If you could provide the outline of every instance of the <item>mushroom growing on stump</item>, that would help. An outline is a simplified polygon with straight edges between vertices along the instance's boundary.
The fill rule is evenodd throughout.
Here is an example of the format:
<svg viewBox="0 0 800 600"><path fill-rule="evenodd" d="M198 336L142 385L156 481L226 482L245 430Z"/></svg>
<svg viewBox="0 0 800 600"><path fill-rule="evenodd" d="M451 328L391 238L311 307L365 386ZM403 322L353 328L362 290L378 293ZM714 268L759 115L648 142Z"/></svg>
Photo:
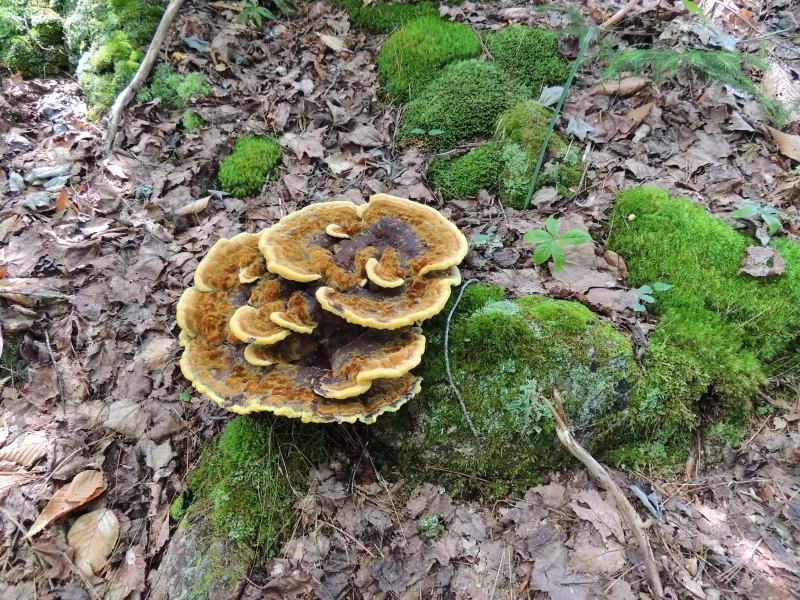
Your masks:
<svg viewBox="0 0 800 600"><path fill-rule="evenodd" d="M378 194L361 207L349 202L315 203L291 214L259 234L242 234L218 241L198 265L193 286L185 291L178 304L177 315L183 352L180 368L196 389L227 409L239 413L267 411L312 422L373 422L381 413L395 411L420 391L421 380L409 372L421 362L426 340L417 324L441 311L450 296L450 288L461 281L457 266L467 253L467 241L461 232L435 209L401 198Z"/></svg>

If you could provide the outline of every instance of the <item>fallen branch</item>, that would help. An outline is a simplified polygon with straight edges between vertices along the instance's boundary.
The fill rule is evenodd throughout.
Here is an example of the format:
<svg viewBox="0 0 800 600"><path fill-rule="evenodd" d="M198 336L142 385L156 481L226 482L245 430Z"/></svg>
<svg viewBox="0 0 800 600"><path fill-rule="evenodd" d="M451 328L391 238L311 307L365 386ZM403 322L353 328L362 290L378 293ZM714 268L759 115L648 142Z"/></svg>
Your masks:
<svg viewBox="0 0 800 600"><path fill-rule="evenodd" d="M110 151L114 145L118 128L125 108L132 98L145 82L156 60L158 54L173 20L185 0L171 0L163 15L145 56L136 73L130 83L117 97L112 108L107 130L106 143L106 151Z"/></svg>
<svg viewBox="0 0 800 600"><path fill-rule="evenodd" d="M629 0L618 12L602 23L599 27L602 30L606 30L611 28L624 18L625 15L637 5L639 4L640 0Z"/></svg>
<svg viewBox="0 0 800 600"><path fill-rule="evenodd" d="M633 531L644 560L646 576L652 593L656 600L661 600L665 597L657 565L642 522L631 503L611 477L606 469L585 449L575 440L569 428L564 410L563 400L558 390L554 388L554 396L557 404L557 408L546 398L542 396L542 401L547 405L555 420L557 434L560 441L572 455L585 465L592 475L596 477L607 491L613 496L620 511L625 517Z"/></svg>

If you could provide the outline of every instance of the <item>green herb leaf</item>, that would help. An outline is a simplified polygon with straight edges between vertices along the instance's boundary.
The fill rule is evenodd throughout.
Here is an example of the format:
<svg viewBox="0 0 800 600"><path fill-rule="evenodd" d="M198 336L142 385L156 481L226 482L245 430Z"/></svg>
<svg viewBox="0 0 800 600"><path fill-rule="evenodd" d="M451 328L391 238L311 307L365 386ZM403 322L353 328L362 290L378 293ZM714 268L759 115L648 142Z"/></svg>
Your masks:
<svg viewBox="0 0 800 600"><path fill-rule="evenodd" d="M445 131L440 129L432 129L428 131L428 135L432 136L436 136L441 135L445 133Z"/></svg>
<svg viewBox="0 0 800 600"><path fill-rule="evenodd" d="M553 247L558 245L552 240L537 247L534 253L534 264L542 264L546 262L550 257L553 251Z"/></svg>
<svg viewBox="0 0 800 600"><path fill-rule="evenodd" d="M665 283L661 282L655 282L653 285L654 290L658 292L664 292L670 290L673 286L670 284Z"/></svg>
<svg viewBox="0 0 800 600"><path fill-rule="evenodd" d="M551 217L547 219L545 224L546 230L550 232L554 238L557 236L560 226L560 222L556 219Z"/></svg>
<svg viewBox="0 0 800 600"><path fill-rule="evenodd" d="M696 3L689 0L682 0L683 5L688 11L697 15L701 18L705 20L706 16L704 12Z"/></svg>
<svg viewBox="0 0 800 600"><path fill-rule="evenodd" d="M730 216L736 218L746 218L755 216L759 214L759 206L757 205L748 203L743 205L738 209L732 212Z"/></svg>
<svg viewBox="0 0 800 600"><path fill-rule="evenodd" d="M563 248L561 244L555 241L552 245L552 251L554 271L557 272L561 271L565 263L566 256Z"/></svg>
<svg viewBox="0 0 800 600"><path fill-rule="evenodd" d="M471 238L472 242L475 243L480 243L488 241L490 238L490 236L486 234L474 234Z"/></svg>
<svg viewBox="0 0 800 600"><path fill-rule="evenodd" d="M644 302L649 303L653 303L656 301L654 297L648 294L639 294L639 299Z"/></svg>
<svg viewBox="0 0 800 600"><path fill-rule="evenodd" d="M180 401L181 400L184 402L190 402L191 397L189 392L188 391L184 391L179 394Z"/></svg>
<svg viewBox="0 0 800 600"><path fill-rule="evenodd" d="M553 236L545 230L533 230L523 235L523 241L528 243L535 244L539 244L549 242L553 240Z"/></svg>
<svg viewBox="0 0 800 600"><path fill-rule="evenodd" d="M639 302L638 301L633 304L633 310L636 312L642 312L646 310L646 307Z"/></svg>
<svg viewBox="0 0 800 600"><path fill-rule="evenodd" d="M591 241L590 235L586 232L576 229L567 232L558 238L562 243L570 245L580 245Z"/></svg>
<svg viewBox="0 0 800 600"><path fill-rule="evenodd" d="M640 287L635 289L636 292L640 294L651 294L653 293L653 289L648 285L644 285Z"/></svg>
<svg viewBox="0 0 800 600"><path fill-rule="evenodd" d="M424 135L426 132L426 130L419 128L415 128L411 130L410 133L416 135Z"/></svg>
<svg viewBox="0 0 800 600"><path fill-rule="evenodd" d="M781 220L777 217L771 214L764 212L761 216L764 222L768 225L770 234L772 237L781 227Z"/></svg>

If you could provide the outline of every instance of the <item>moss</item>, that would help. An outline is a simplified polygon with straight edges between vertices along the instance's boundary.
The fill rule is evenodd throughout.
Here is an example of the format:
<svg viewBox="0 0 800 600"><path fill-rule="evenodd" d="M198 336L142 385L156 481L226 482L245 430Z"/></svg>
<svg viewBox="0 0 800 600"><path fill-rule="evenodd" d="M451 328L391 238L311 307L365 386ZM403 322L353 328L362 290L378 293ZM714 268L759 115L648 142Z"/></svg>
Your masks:
<svg viewBox="0 0 800 600"><path fill-rule="evenodd" d="M271 139L259 136L246 135L239 138L235 144L232 153L220 164L219 177L221 189L238 197L243 197L255 195L259 193L269 172L277 165L281 155L281 150L279 145Z"/></svg>
<svg viewBox="0 0 800 600"><path fill-rule="evenodd" d="M499 146L495 144L488 144L478 147L463 155L454 159L439 158L431 164L428 174L431 187L440 190L444 199L463 198L474 196L484 189L490 192L496 191L502 167L502 152Z"/></svg>
<svg viewBox="0 0 800 600"><path fill-rule="evenodd" d="M469 27L462 24L443 20L436 15L422 17L406 23L387 39L378 58L378 74L383 85L382 93L389 102L400 104L405 103L417 95L426 85L438 76L441 69L447 64L457 60L475 58L481 54L481 45L479 40Z"/></svg>
<svg viewBox="0 0 800 600"><path fill-rule="evenodd" d="M339 0L336 4L346 7L348 11L351 24L355 29L377 34L386 34L390 33L403 24L423 16L439 16L438 7L433 3L428 1L403 3L395 2L385 2L375 3L365 6L362 0Z"/></svg>
<svg viewBox="0 0 800 600"><path fill-rule="evenodd" d="M475 440L448 383L443 357L443 319L433 319L426 328L428 348L420 372L424 381L422 394L396 415L386 415L376 424L381 436L427 463L465 473L511 482L520 489L535 481L539 470L563 467L571 461L555 435L550 414L539 394L550 395L555 384L563 393L572 427L581 441L600 456L617 438L597 435L601 432L623 433L629 430L630 391L639 373L629 341L577 302L549 300L533 296L513 301L498 300L503 290L474 284L467 289L450 326L451 371L481 440Z"/></svg>
<svg viewBox="0 0 800 600"><path fill-rule="evenodd" d="M27 362L21 357L21 350L24 339L24 335L19 335L14 337L6 338L3 352L0 356L0 380L7 380L12 387L22 387L28 380L28 369Z"/></svg>
<svg viewBox="0 0 800 600"><path fill-rule="evenodd" d="M797 307L800 300L800 247L794 242L779 239L778 246L788 263L786 273L775 280L760 280L737 273L746 249L754 241L686 199L671 198L665 191L652 188L640 188L622 193L612 215L608 247L625 257L628 267L628 282L635 286L661 281L674 285L669 293L660 295L652 308L661 316L644 361L645 376L636 388L636 402L643 406L654 405L666 415L662 420L677 431L690 431L697 422L697 413L702 409L710 421L741 429L748 422L752 399L763 382L773 360L792 352L800 331L800 314Z"/></svg>
<svg viewBox="0 0 800 600"><path fill-rule="evenodd" d="M38 44L43 47L51 47L63 43L63 21L60 15L54 11L49 9L44 9L36 13L30 20L30 34L32 39Z"/></svg>
<svg viewBox="0 0 800 600"><path fill-rule="evenodd" d="M24 77L35 77L43 74L45 62L43 57L34 50L30 41L26 36L13 36L10 40L3 42L2 60L4 65L13 73L19 73Z"/></svg>
<svg viewBox="0 0 800 600"><path fill-rule="evenodd" d="M62 20L60 15L49 8L48 3L22 2L11 0L1 0L0 5L0 61L10 71L19 73L24 77L32 77L53 76L69 69L69 63L62 44Z"/></svg>
<svg viewBox="0 0 800 600"><path fill-rule="evenodd" d="M170 64L162 63L156 69L150 85L139 92L136 99L140 102L147 102L159 97L166 108L182 108L190 98L203 98L208 96L213 89L203 74L195 72L184 75L176 72Z"/></svg>
<svg viewBox="0 0 800 600"><path fill-rule="evenodd" d="M552 113L532 99L517 104L501 115L497 127L496 138L501 141L508 141L516 143L531 156L538 158L545 139ZM554 155L563 152L567 146L566 142L555 132L548 143L548 151Z"/></svg>
<svg viewBox="0 0 800 600"><path fill-rule="evenodd" d="M486 34L485 39L487 49L502 70L528 87L534 97L538 97L543 85L562 84L566 81L568 74L567 63L559 57L556 36L550 32L519 25Z"/></svg>
<svg viewBox="0 0 800 600"><path fill-rule="evenodd" d="M210 522L215 537L233 541L241 554L260 561L276 552L282 539L289 533L293 524L292 504L296 498L294 490L304 490L308 469L319 462L323 448L322 428L279 417L266 417L239 416L227 424L218 438L203 452L196 471L189 475L188 482L192 497L189 513L197 512Z"/></svg>
<svg viewBox="0 0 800 600"><path fill-rule="evenodd" d="M196 131L202 128L207 124L204 118L196 112L189 110L185 110L182 116L182 125L185 131L190 132Z"/></svg>
<svg viewBox="0 0 800 600"><path fill-rule="evenodd" d="M499 115L525 98L526 90L507 79L493 63L475 60L465 60L448 65L439 77L431 83L413 100L407 105L402 126L399 131L399 139L408 142L414 140L421 141L432 149L452 147L472 139L489 136L494 132L496 119ZM432 130L436 129L444 131L441 135L424 137L411 133L414 129Z"/></svg>
<svg viewBox="0 0 800 600"><path fill-rule="evenodd" d="M180 494L170 505L170 515L174 522L178 522L182 519L186 512L184 504L185 502L185 498L184 494Z"/></svg>

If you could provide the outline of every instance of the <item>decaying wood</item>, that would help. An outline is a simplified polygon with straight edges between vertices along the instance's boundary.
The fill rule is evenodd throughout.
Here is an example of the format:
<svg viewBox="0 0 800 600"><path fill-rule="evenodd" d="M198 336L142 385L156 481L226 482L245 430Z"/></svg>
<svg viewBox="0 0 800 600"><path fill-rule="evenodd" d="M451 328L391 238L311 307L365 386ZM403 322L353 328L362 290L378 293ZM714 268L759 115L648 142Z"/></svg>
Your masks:
<svg viewBox="0 0 800 600"><path fill-rule="evenodd" d="M614 498L620 511L628 522L633 532L643 557L646 576L653 596L658 600L664 599L664 593L657 565L648 539L645 533L645 528L635 509L605 468L585 449L576 441L569 428L564 410L563 399L558 390L554 388L554 396L557 404L557 408L545 397L540 397L554 416L558 438L571 454L580 461Z"/></svg>
<svg viewBox="0 0 800 600"><path fill-rule="evenodd" d="M113 105L107 129L106 144L106 152L113 148L118 128L125 108L130 101L145 82L153 66L173 20L185 0L171 0L163 15L145 56L131 82L117 97Z"/></svg>

